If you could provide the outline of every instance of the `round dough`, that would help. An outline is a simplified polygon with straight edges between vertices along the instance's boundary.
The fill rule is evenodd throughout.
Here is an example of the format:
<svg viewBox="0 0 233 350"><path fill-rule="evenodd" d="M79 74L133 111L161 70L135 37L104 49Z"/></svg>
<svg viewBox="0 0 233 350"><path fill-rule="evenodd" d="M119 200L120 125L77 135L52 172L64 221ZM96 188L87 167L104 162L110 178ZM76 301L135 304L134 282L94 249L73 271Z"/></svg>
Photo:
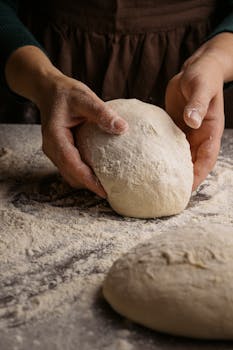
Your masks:
<svg viewBox="0 0 233 350"><path fill-rule="evenodd" d="M151 240L137 246L114 263L104 283L103 292L106 299L116 311L134 321L158 331L189 337L216 339L233 339L233 240L232 227L224 227L219 224L203 227L186 227L161 234Z"/></svg>
<svg viewBox="0 0 233 350"><path fill-rule="evenodd" d="M181 212L186 206L190 198L193 180L193 167L191 159L190 148L184 133L177 127L165 111L158 107L133 99L117 99L105 103L110 107L118 112L129 124L129 131L122 135L109 135L93 124L87 123L78 129L77 136L79 150L84 161L91 166L107 193L110 205L117 213L127 216L142 218L151 218L172 215Z"/></svg>

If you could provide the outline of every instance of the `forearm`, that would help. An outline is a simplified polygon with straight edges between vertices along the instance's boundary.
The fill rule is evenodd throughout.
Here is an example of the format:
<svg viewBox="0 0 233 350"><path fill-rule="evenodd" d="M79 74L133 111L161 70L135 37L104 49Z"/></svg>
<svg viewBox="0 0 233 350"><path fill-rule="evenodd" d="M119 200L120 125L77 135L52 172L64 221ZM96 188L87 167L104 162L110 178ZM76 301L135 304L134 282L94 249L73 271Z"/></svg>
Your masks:
<svg viewBox="0 0 233 350"><path fill-rule="evenodd" d="M5 75L7 83L10 89L14 92L32 101L39 106L40 100L44 98L49 85L53 83L56 79L56 77L63 75L59 70L55 68L49 59L44 53L44 52L37 47L33 46L24 46L14 51L7 60L5 68Z"/></svg>
<svg viewBox="0 0 233 350"><path fill-rule="evenodd" d="M32 34L23 24L20 20L17 13L18 5L18 0L0 0L0 83L4 89L7 89L7 85L5 77L5 66L8 59L17 49L27 45L27 46L31 45L39 47L43 50L40 44Z"/></svg>

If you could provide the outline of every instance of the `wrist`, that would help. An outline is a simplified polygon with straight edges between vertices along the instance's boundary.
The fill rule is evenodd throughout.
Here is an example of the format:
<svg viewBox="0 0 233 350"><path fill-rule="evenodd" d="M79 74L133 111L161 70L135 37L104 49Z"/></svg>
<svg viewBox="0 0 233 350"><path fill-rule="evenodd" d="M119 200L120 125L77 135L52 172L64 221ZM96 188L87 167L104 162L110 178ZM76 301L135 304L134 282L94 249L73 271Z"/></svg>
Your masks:
<svg viewBox="0 0 233 350"><path fill-rule="evenodd" d="M232 60L233 54L233 33L224 32L217 35L211 39L203 45L204 52L211 59L215 62L219 70L221 70L224 82L228 82L233 80L233 58Z"/></svg>
<svg viewBox="0 0 233 350"><path fill-rule="evenodd" d="M32 96L31 100L36 104L40 110L49 98L50 101L52 97L56 90L58 85L59 85L59 81L63 80L65 76L64 77L63 73L54 67L50 67L52 68L39 70L35 73L33 86L33 90L31 94Z"/></svg>
<svg viewBox="0 0 233 350"><path fill-rule="evenodd" d="M25 46L18 49L12 53L8 60L6 64L5 71L6 80L10 89L14 92L32 101L38 106L40 101L45 97L48 85L58 77L63 74L59 70L55 68L47 56L39 48L32 46Z"/></svg>

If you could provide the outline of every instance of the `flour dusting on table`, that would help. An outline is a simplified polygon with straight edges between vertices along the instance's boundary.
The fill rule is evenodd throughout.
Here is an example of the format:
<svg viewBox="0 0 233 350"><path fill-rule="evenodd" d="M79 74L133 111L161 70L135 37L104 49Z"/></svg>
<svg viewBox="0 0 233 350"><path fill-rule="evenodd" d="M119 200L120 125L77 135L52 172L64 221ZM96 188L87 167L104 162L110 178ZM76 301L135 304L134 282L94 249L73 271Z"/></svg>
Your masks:
<svg viewBox="0 0 233 350"><path fill-rule="evenodd" d="M25 126L17 126L12 133L7 133L2 125L0 132L1 143L0 154L0 327L20 325L32 319L42 319L55 312L61 313L75 301L79 301L81 310L92 310L93 299L99 292L104 278L113 262L122 254L133 246L170 228L188 224L208 225L208 221L231 225L233 221L233 143L226 150L224 141L218 162L214 170L193 196L187 209L179 215L163 219L145 220L124 218L114 213L105 201L85 190L74 190L64 183L49 160L42 153L39 127ZM121 349L131 349L130 345L122 341ZM27 135L31 135L31 140L27 140Z"/></svg>

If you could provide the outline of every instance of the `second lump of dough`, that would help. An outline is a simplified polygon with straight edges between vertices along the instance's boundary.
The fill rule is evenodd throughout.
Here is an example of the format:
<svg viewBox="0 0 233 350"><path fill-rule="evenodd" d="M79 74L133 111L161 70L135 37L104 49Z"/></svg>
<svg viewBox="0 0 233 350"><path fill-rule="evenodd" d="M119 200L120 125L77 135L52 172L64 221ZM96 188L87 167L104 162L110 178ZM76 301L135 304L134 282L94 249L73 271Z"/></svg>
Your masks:
<svg viewBox="0 0 233 350"><path fill-rule="evenodd" d="M152 218L177 214L184 210L190 200L193 180L193 167L189 145L184 134L175 124L164 110L156 106L133 99L116 99L105 103L129 123L129 129L124 135L112 135L108 134L92 123L86 123L81 126L76 133L78 146L82 159L89 164L100 181L107 194L110 205L117 213L126 216L142 218Z"/></svg>
<svg viewBox="0 0 233 350"><path fill-rule="evenodd" d="M104 282L103 289L104 296L114 310L131 320L155 330L176 335L196 338L211 339L233 339L233 242L232 225L215 224L208 222L204 226L192 225L174 228L153 237L153 238L137 245L114 262ZM197 350L200 346L194 346Z"/></svg>

